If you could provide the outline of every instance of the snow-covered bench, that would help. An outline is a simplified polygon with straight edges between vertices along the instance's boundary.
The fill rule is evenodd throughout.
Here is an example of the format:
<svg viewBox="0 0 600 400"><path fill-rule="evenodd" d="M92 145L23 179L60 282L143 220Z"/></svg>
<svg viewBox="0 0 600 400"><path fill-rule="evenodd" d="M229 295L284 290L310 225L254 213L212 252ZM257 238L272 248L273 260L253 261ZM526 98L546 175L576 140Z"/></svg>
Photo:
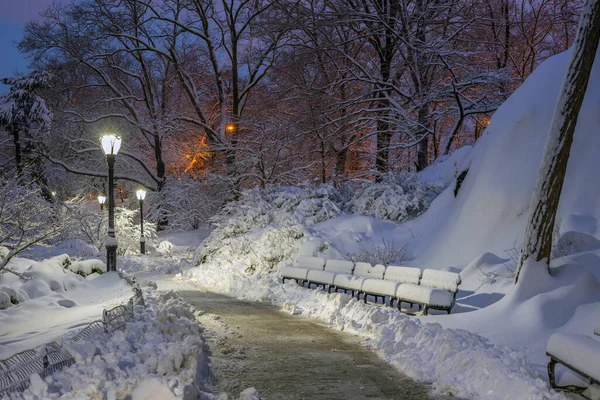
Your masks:
<svg viewBox="0 0 600 400"><path fill-rule="evenodd" d="M309 271L313 270L322 271L325 265L325 260L321 258L316 257L304 256L298 256L296 266L286 266L280 269L280 273L283 283L286 279L291 280L295 280L298 284L302 284L307 281L307 276Z"/></svg>
<svg viewBox="0 0 600 400"><path fill-rule="evenodd" d="M308 271L306 279L309 285L314 284L318 286L322 286L330 291L334 286L334 280L339 274L352 276L353 271L355 267L354 262L345 260L340 260L330 259L325 262L325 267L323 271L317 270L312 270Z"/></svg>
<svg viewBox="0 0 600 400"><path fill-rule="evenodd" d="M362 291L365 295L364 300L367 301L367 295L371 295L376 297L382 297L383 304L385 301L385 297L389 296L391 306L396 295L396 292L401 284L410 283L419 283L419 279L421 275L421 271L419 268L398 266L388 266L387 268L380 266L384 268L383 281L381 278L375 279L367 279L363 284Z"/></svg>
<svg viewBox="0 0 600 400"><path fill-rule="evenodd" d="M600 399L600 339L595 339L585 335L569 333L555 333L550 338L547 345L546 353L550 358L548 365L548 370L549 380L552 388L559 390L577 393L581 394L585 397L595 400ZM555 370L556 364L561 364L570 369L579 375L589 380L590 384L588 387L583 387L571 385L563 386L558 386L555 377ZM595 329L594 333L600 336L600 326Z"/></svg>
<svg viewBox="0 0 600 400"><path fill-rule="evenodd" d="M329 289L350 291L359 298L362 292L367 303L367 296L374 296L376 300L380 297L385 305L385 298L389 297L390 307L396 299L399 310L402 302L423 306L425 315L431 309L446 310L449 314L455 302L456 294L461 280L459 274L445 271L427 270L421 272L420 268L400 266L385 266L380 264L373 266L369 263L359 261L355 265L352 261L331 259L326 261L321 258L305 256L298 256L297 265L283 267L280 271L282 281L293 279L303 286L306 282L310 288L311 284Z"/></svg>
<svg viewBox="0 0 600 400"><path fill-rule="evenodd" d="M337 274L334 279L333 285L336 290L341 289L345 291L350 291L354 294L358 295L362 290L362 285L367 278L374 278L381 279L385 270L385 267L381 265L372 266L372 264L365 262L357 262L353 271L353 274Z"/></svg>
<svg viewBox="0 0 600 400"><path fill-rule="evenodd" d="M418 304L424 306L424 314L427 315L429 309L434 309L447 311L449 315L455 302L458 287L461 282L460 275L452 272L425 269L418 284L408 283L398 286L395 296L398 302L398 308L400 308L402 302L413 304Z"/></svg>

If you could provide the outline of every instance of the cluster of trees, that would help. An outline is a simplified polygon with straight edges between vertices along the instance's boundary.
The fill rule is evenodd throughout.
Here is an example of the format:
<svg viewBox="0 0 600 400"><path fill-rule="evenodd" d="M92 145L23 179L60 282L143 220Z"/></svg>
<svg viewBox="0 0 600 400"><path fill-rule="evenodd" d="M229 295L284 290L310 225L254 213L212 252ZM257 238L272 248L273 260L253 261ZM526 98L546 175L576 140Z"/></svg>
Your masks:
<svg viewBox="0 0 600 400"><path fill-rule="evenodd" d="M8 81L19 95L25 93L38 104L10 108L0 122L6 129L3 163L20 169L24 159L42 161L49 181L60 181L65 192L100 190L106 168L97 138L106 131L122 135L124 145L117 160L117 180L141 184L158 193L170 187L169 194L184 193L173 188L178 185L191 189L195 181L220 200L254 185L292 184L308 180L333 184L356 175L377 179L394 170L421 170L441 155L477 139L495 109L544 58L567 49L573 42L582 2L568 0L103 0L86 0L50 6L38 21L28 24L18 48L29 56L36 73L20 80L29 86L18 90L19 78ZM21 122L10 113L25 108L33 109L35 115ZM157 218L166 218L166 207L156 211ZM63 179L65 171L82 179Z"/></svg>
<svg viewBox="0 0 600 400"><path fill-rule="evenodd" d="M124 137L119 179L146 186L158 193L154 217L160 224L179 215L206 215L210 189L220 201L254 185L292 184L309 179L325 183L356 176L379 179L393 170L422 170L438 157L477 137L497 107L544 59L575 45L550 132L530 208L530 215L518 272L534 270L523 266L536 261L548 267L553 228L576 122L600 37L600 0L552 0L83 0L64 5L56 4L46 10L39 21L28 24L19 48L30 57L36 72L24 77L4 78L11 91L0 97L0 124L5 131L0 148L2 198L0 242L12 245L0 268L23 249L26 227L46 226L49 233L31 237L27 243L35 243L57 232L56 212L43 209L52 204L49 188L65 171L83 178L63 180L62 189L70 194L98 188L104 177L103 159L97 139L104 132L117 132ZM29 213L13 213L10 204L24 204ZM25 180L36 185L34 192L23 191Z"/></svg>

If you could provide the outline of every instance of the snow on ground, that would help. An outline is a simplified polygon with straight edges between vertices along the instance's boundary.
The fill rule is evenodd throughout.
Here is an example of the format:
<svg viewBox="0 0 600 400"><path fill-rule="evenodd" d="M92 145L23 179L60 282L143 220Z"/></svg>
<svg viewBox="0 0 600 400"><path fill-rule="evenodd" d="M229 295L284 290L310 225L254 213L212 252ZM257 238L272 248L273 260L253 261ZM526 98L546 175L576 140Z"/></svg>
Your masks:
<svg viewBox="0 0 600 400"><path fill-rule="evenodd" d="M102 311L127 302L132 295L130 287L115 273L107 273L93 279L87 280L62 265L67 256L58 256L39 262L22 258L14 258L7 266L32 279L24 281L19 277L10 273L0 274L0 303L3 297L9 299L0 310L0 359L7 358L16 353L51 341L69 332L79 329L93 321L101 318ZM78 265L76 261L72 265Z"/></svg>
<svg viewBox="0 0 600 400"><path fill-rule="evenodd" d="M102 311L128 302L133 294L131 287L115 272L100 274L91 272L97 268L106 269L99 259L75 260L64 254L43 259L68 249L82 257L82 246L65 243L52 248L38 247L30 250L27 255L37 259L13 258L7 266L30 280L24 280L12 273L0 273L0 296L8 297L8 302L0 312L0 359L8 358L15 353L53 341L59 342L75 358L76 364L41 380L36 374L31 377L31 386L24 393L11 395L13 399L66 398L91 398L106 399L129 398L133 400L181 398L185 395L195 399L202 392L203 399L221 398L212 387L212 373L208 359L209 350L202 335L204 328L196 320L195 308L185 303L173 292L155 293L156 284L145 282L143 287L146 306L136 306L133 321L127 323L125 328L106 335L87 338L83 341L74 342L70 339L91 322L102 318ZM136 265L138 270L155 273L162 264L160 275L165 275L165 265L190 265L183 260L170 257L119 257L120 265ZM188 237L185 246L180 248L176 239L172 248L176 254L189 250L187 246L199 244ZM90 251L88 256L98 256L97 251Z"/></svg>
<svg viewBox="0 0 600 400"><path fill-rule="evenodd" d="M194 308L184 303L172 292L156 294L152 288L145 287L146 306L136 305L133 321L128 323L123 331L118 330L108 335L88 339L82 343L63 340L63 346L75 357L75 364L42 380L31 379L35 383L21 395L14 395L15 398L33 399L44 398L83 399L117 399L129 398L133 400L182 398L185 394L195 399L202 392L202 398L211 399L215 398L210 389L212 378L208 360L208 349L202 336L203 327L196 322Z"/></svg>

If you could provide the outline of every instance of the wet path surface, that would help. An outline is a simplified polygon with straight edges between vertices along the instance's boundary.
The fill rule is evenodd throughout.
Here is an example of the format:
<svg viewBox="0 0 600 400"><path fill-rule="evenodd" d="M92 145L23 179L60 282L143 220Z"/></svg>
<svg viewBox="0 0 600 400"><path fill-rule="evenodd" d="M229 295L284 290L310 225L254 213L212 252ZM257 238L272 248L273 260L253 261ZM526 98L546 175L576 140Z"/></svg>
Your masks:
<svg viewBox="0 0 600 400"><path fill-rule="evenodd" d="M229 393L235 399L243 389L255 387L263 399L427 399L432 398L427 385L420 384L401 374L375 354L362 346L360 339L350 334L333 330L315 321L286 314L269 305L245 302L217 294L195 291L179 291L183 298L204 312L198 319L209 329L205 334L211 347L213 364L219 390Z"/></svg>

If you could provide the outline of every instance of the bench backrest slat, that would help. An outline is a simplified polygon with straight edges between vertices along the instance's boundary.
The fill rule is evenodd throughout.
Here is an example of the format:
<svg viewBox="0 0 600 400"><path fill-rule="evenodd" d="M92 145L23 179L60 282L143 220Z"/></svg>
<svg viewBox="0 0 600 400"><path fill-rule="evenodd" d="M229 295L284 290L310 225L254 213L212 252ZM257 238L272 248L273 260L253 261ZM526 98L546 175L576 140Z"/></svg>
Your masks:
<svg viewBox="0 0 600 400"><path fill-rule="evenodd" d="M377 264L370 270L369 271L369 276L370 278L379 279L383 279L385 272L386 268L385 266L381 264Z"/></svg>
<svg viewBox="0 0 600 400"><path fill-rule="evenodd" d="M384 278L386 280L394 281L404 283L419 284L419 280L421 276L421 270L415 267L397 266L387 266Z"/></svg>
<svg viewBox="0 0 600 400"><path fill-rule="evenodd" d="M326 271L338 273L352 274L354 267L354 262L346 260L327 259L324 270Z"/></svg>
<svg viewBox="0 0 600 400"><path fill-rule="evenodd" d="M461 283L461 279L459 274L447 271L441 271L437 270L425 269L423 272L422 277L420 281L420 285L425 286L446 290L452 292L457 292L459 284Z"/></svg>
<svg viewBox="0 0 600 400"><path fill-rule="evenodd" d="M296 266L310 269L323 270L325 264L325 260L321 258L317 257L298 255Z"/></svg>
<svg viewBox="0 0 600 400"><path fill-rule="evenodd" d="M365 262L356 262L356 263L353 274L356 276L363 277L370 277L369 272L373 267L371 263Z"/></svg>

